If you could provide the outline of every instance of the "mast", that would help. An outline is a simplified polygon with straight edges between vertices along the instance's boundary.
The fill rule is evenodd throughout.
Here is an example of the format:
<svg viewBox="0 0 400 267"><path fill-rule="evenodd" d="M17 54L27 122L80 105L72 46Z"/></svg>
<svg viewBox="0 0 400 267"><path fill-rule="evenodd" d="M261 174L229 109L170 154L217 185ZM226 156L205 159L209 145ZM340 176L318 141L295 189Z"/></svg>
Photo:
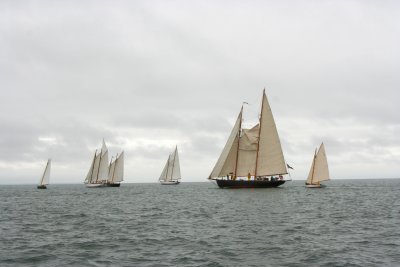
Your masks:
<svg viewBox="0 0 400 267"><path fill-rule="evenodd" d="M236 155L235 169L234 176L236 179L237 173L239 152L240 137L242 121L243 105L242 106L240 113L240 119L238 133L237 132L238 136L238 141Z"/></svg>
<svg viewBox="0 0 400 267"><path fill-rule="evenodd" d="M263 93L261 109L261 112L259 120L259 127L258 138L256 154L256 160L255 169L254 180L256 180L257 174L258 160L259 152L260 138L262 122L263 109L265 93L265 89L264 87Z"/></svg>
<svg viewBox="0 0 400 267"><path fill-rule="evenodd" d="M315 165L317 154L317 149L316 147L313 161L313 166L312 175L310 183L312 184L313 179L314 177Z"/></svg>

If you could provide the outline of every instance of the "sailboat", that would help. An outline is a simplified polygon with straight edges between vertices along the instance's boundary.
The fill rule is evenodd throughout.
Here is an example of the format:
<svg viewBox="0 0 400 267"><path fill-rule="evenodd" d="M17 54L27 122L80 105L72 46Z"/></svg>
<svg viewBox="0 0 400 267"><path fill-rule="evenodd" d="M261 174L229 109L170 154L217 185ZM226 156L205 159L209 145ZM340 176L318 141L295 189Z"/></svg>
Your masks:
<svg viewBox="0 0 400 267"><path fill-rule="evenodd" d="M322 184L319 182L331 180L330 179L328 165L325 149L324 145L322 142L318 150L318 152L316 148L314 155L313 161L311 167L306 183L306 187L311 188L319 188L324 187L326 186Z"/></svg>
<svg viewBox="0 0 400 267"><path fill-rule="evenodd" d="M105 187L108 179L108 150L104 141L103 139L103 142L102 147L100 153L97 154L97 150L96 150L92 161L91 166L87 175L84 183L85 183L87 187L91 188L98 187Z"/></svg>
<svg viewBox="0 0 400 267"><path fill-rule="evenodd" d="M120 187L120 183L123 181L124 171L124 152L122 152L119 156L117 155L114 161L111 160L108 171L108 179L105 185L109 187Z"/></svg>
<svg viewBox="0 0 400 267"><path fill-rule="evenodd" d="M41 178L37 187L39 189L45 189L48 187L46 187L49 183L50 174L51 164L51 159L48 159L44 172Z"/></svg>
<svg viewBox="0 0 400 267"><path fill-rule="evenodd" d="M179 160L177 145L174 151L174 152L170 154L163 170L160 176L159 180L162 185L175 185L180 183L181 176Z"/></svg>
<svg viewBox="0 0 400 267"><path fill-rule="evenodd" d="M249 129L242 128L242 123L243 105L240 111L239 115L223 150L208 179L216 181L217 185L221 188L260 188L277 187L285 183L283 175L288 174L279 137L269 103L264 89L263 93L261 111L258 124Z"/></svg>

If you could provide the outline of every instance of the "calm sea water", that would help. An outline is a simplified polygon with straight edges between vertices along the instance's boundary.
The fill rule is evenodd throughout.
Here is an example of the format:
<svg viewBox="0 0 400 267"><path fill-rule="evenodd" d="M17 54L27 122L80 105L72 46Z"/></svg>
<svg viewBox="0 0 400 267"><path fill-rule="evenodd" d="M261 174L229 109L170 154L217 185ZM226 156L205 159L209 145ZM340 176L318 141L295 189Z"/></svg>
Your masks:
<svg viewBox="0 0 400 267"><path fill-rule="evenodd" d="M213 183L183 183L177 186L163 186L156 184L124 184L119 188L105 188L89 189L81 185L50 185L48 190L38 190L33 186L0 186L0 266L400 266L400 179L382 179L378 180L350 180L330 181L325 189L306 189L300 181L287 182L283 187L274 189L218 189Z"/></svg>

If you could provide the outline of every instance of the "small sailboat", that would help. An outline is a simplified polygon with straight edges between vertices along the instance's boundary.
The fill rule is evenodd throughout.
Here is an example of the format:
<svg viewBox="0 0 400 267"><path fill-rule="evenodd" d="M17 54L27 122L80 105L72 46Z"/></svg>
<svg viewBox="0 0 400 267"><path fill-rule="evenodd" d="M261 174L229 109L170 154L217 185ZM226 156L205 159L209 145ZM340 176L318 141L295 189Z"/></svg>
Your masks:
<svg viewBox="0 0 400 267"><path fill-rule="evenodd" d="M330 179L328 165L325 149L324 145L322 142L318 150L318 152L316 148L314 155L313 161L311 167L306 183L306 187L311 188L320 188L326 186L322 184L319 182L331 180Z"/></svg>
<svg viewBox="0 0 400 267"><path fill-rule="evenodd" d="M180 183L181 176L179 160L177 145L174 151L174 152L170 154L163 170L160 176L159 180L162 185L175 185Z"/></svg>
<svg viewBox="0 0 400 267"><path fill-rule="evenodd" d="M288 174L287 167L285 162L279 137L276 126L269 103L264 90L262 99L261 112L258 124L249 129L242 128L242 123L243 105L240 111L239 115L223 150L208 179L216 181L217 185L221 188L260 188L277 187L285 183L283 175Z"/></svg>
<svg viewBox="0 0 400 267"><path fill-rule="evenodd" d="M49 183L50 174L51 164L51 159L48 159L44 172L41 178L37 187L39 189L45 189L48 187L46 187Z"/></svg>
<svg viewBox="0 0 400 267"><path fill-rule="evenodd" d="M109 166L108 179L106 185L106 186L111 187L120 187L120 183L123 181L124 173L124 152L122 151L123 152L119 155L117 154L116 158L113 162L112 159Z"/></svg>
<svg viewBox="0 0 400 267"><path fill-rule="evenodd" d="M96 150L92 161L91 166L87 175L84 183L85 183L87 187L92 188L101 187L105 187L105 185L108 179L108 150L104 141L103 139L103 142L102 147L100 153L97 154L97 150Z"/></svg>

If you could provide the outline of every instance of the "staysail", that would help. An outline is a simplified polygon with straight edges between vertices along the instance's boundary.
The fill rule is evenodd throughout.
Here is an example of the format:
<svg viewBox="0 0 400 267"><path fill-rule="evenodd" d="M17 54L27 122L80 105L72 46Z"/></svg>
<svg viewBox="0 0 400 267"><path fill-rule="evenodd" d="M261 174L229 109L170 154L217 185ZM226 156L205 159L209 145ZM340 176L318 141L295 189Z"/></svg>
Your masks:
<svg viewBox="0 0 400 267"><path fill-rule="evenodd" d="M317 184L322 181L325 181L330 180L328 165L327 158L325 150L324 145L322 142L318 150L319 151L314 154L314 156L312 164L306 183L309 184Z"/></svg>
<svg viewBox="0 0 400 267"><path fill-rule="evenodd" d="M50 174L51 164L51 159L48 159L44 172L40 180L39 185L48 185L49 183Z"/></svg>

